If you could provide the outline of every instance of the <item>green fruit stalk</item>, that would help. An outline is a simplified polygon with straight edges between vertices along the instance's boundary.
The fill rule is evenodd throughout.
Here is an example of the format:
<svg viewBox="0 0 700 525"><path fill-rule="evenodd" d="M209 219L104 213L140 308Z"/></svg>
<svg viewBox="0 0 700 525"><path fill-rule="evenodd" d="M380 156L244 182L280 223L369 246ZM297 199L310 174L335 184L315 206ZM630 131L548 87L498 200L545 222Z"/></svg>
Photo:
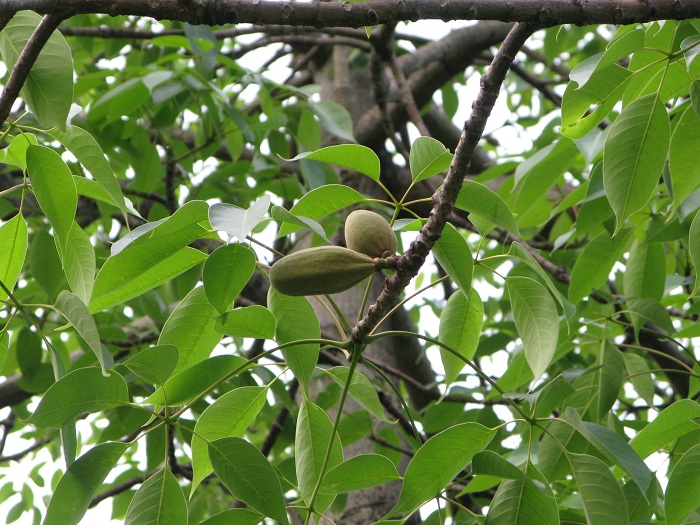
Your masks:
<svg viewBox="0 0 700 525"><path fill-rule="evenodd" d="M294 296L319 295L338 293L353 287L376 271L376 263L372 258L349 249L337 246L322 246L298 251L284 257L272 265L270 271L270 281L273 288L282 294Z"/></svg>
<svg viewBox="0 0 700 525"><path fill-rule="evenodd" d="M345 223L345 232L346 246L353 251L375 258L383 258L396 253L397 247L397 239L389 223L380 215L374 212L366 210L356 210L349 214Z"/></svg>

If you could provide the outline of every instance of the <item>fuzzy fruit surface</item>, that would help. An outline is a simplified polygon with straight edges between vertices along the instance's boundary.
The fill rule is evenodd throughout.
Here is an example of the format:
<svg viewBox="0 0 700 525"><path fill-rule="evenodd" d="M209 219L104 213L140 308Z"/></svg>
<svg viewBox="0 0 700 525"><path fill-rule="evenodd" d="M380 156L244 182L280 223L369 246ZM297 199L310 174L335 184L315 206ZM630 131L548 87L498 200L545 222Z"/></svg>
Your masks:
<svg viewBox="0 0 700 525"><path fill-rule="evenodd" d="M397 249L397 239L390 225L380 214L367 210L356 210L349 214L345 223L345 236L347 248L374 258L380 258L389 255L393 255Z"/></svg>
<svg viewBox="0 0 700 525"><path fill-rule="evenodd" d="M270 273L270 280L272 287L282 294L294 296L332 294L344 291L354 286L372 274L375 270L375 262L372 258L349 249L337 246L322 246L298 251L284 257L271 266Z"/></svg>

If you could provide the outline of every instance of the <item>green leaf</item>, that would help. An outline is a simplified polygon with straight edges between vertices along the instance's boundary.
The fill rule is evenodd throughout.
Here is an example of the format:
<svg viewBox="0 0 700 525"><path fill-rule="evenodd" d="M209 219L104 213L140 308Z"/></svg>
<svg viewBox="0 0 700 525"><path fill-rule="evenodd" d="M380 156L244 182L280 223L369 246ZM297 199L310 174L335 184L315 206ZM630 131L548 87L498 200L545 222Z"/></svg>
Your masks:
<svg viewBox="0 0 700 525"><path fill-rule="evenodd" d="M27 226L22 214L19 214L0 226L0 280L10 292L17 282L23 266L26 256L28 244L28 233ZM8 297L4 290L0 289L0 301L6 300Z"/></svg>
<svg viewBox="0 0 700 525"><path fill-rule="evenodd" d="M243 289L254 272L256 263L256 255L248 246L237 243L221 246L209 255L203 269L202 277L205 293L211 305L221 314L228 310L233 302Z"/></svg>
<svg viewBox="0 0 700 525"><path fill-rule="evenodd" d="M320 476L325 455L331 440L333 424L325 411L304 397L297 420L295 444L295 460L296 472L300 493L307 505ZM326 469L326 473L343 462L343 452L339 437L335 434L330 455ZM335 495L318 495L313 508L318 512L323 512L331 505Z"/></svg>
<svg viewBox="0 0 700 525"><path fill-rule="evenodd" d="M67 239L62 259L65 273L68 282L71 289L78 298L85 304L89 304L95 280L96 262L95 253L89 237L78 224L74 222Z"/></svg>
<svg viewBox="0 0 700 525"><path fill-rule="evenodd" d="M52 130L48 133L61 142L78 160L89 172L108 196L109 203L117 207L125 214L127 210L121 188L114 173L101 148L93 136L85 130L79 127L68 125L64 131Z"/></svg>
<svg viewBox="0 0 700 525"><path fill-rule="evenodd" d="M271 216L274 220L289 223L294 226L297 226L301 228L308 228L318 235L328 243L331 244L332 242L327 236L324 229L318 222L306 217L294 215L281 206L273 206L271 209Z"/></svg>
<svg viewBox="0 0 700 525"><path fill-rule="evenodd" d="M113 371L108 377L103 376L101 370L95 367L75 369L59 379L47 390L35 411L26 422L40 428L60 428L68 421L84 412L93 413L129 403L128 391L126 383L120 375Z"/></svg>
<svg viewBox="0 0 700 525"><path fill-rule="evenodd" d="M381 420L388 421L384 413L377 391L368 378L355 369L353 374L351 383L348 392L360 405L375 417ZM344 366L338 366L325 371L339 386L344 387L347 382L349 372L349 368Z"/></svg>
<svg viewBox="0 0 700 525"><path fill-rule="evenodd" d="M669 160L669 166L673 191L673 209L677 208L700 184L700 163L696 162L697 158L694 153L700 150L700 117L692 108L688 108L681 116L677 117L670 141Z"/></svg>
<svg viewBox="0 0 700 525"><path fill-rule="evenodd" d="M54 230L60 254L65 246L75 217L77 206L77 194L70 169L56 152L46 147L31 145L27 151L27 171L30 177L34 193L41 208Z"/></svg>
<svg viewBox="0 0 700 525"><path fill-rule="evenodd" d="M192 460L194 475L192 482L192 492L212 471L212 465L209 459L208 442L221 438L232 437L243 437L248 427L258 416L265 405L268 389L254 386L237 388L225 394L204 410L197 421L192 439Z"/></svg>
<svg viewBox="0 0 700 525"><path fill-rule="evenodd" d="M644 207L656 190L668 154L670 139L670 128L669 119L663 103L657 95L650 95L636 100L627 106L613 124L606 140L603 165L603 178L606 195L617 217L616 232L620 229L627 218Z"/></svg>
<svg viewBox="0 0 700 525"><path fill-rule="evenodd" d="M182 405L203 394L213 385L238 368L245 368L246 360L241 357L232 355L221 355L212 357L194 365L172 376L165 382L164 389L160 388L145 400L144 403L160 406L168 405L175 406Z"/></svg>
<svg viewBox="0 0 700 525"><path fill-rule="evenodd" d="M499 226L510 232L519 235L519 231L513 215L505 201L497 194L487 187L477 182L469 180L465 180L455 203L457 208L467 211L486 222Z"/></svg>
<svg viewBox="0 0 700 525"><path fill-rule="evenodd" d="M141 294L169 280L207 258L203 253L187 245L206 234L207 230L198 223L207 221L208 204L201 201L191 201L184 205L170 217L150 230L142 230L143 234L136 238L129 238L130 242L117 253L108 258L97 275L91 302L89 306L91 312L96 312L120 304Z"/></svg>
<svg viewBox="0 0 700 525"><path fill-rule="evenodd" d="M626 352L622 354L629 379L635 390L639 395L649 406L653 406L653 400L655 392L655 388L654 380L647 362L643 357L632 353Z"/></svg>
<svg viewBox="0 0 700 525"><path fill-rule="evenodd" d="M472 463L472 469L475 474L480 474L498 477L502 479L526 480L528 479L524 472L517 467L502 456L490 450L486 450L475 454Z"/></svg>
<svg viewBox="0 0 700 525"><path fill-rule="evenodd" d="M231 509L221 512L202 522L198 525L257 525L265 518L260 514L248 509L239 508L237 509Z"/></svg>
<svg viewBox="0 0 700 525"><path fill-rule="evenodd" d="M322 148L312 152L304 152L289 160L294 161L302 159L313 160L330 163L359 172L367 176L376 181L379 181L380 173L380 160L374 151L365 146L354 144L342 144Z"/></svg>
<svg viewBox="0 0 700 525"><path fill-rule="evenodd" d="M173 345L160 345L143 349L122 363L135 374L150 383L161 385L170 377L178 362L179 354L177 347Z"/></svg>
<svg viewBox="0 0 700 525"><path fill-rule="evenodd" d="M464 469L475 454L483 450L491 441L496 432L477 423L461 423L453 426L435 435L419 448L407 467L399 500L386 517L412 513L427 501L435 497Z"/></svg>
<svg viewBox="0 0 700 525"><path fill-rule="evenodd" d="M387 483L394 480L401 479L393 462L384 456L376 454L359 454L340 464L328 472L324 478L319 492L323 494L339 494L362 490Z"/></svg>
<svg viewBox="0 0 700 525"><path fill-rule="evenodd" d="M317 221L328 215L353 204L364 201L365 197L360 193L348 186L332 184L322 186L311 191L305 195L291 208L290 212L294 215L300 217L305 217ZM302 227L286 223L281 226L277 236L278 238L296 232Z"/></svg>
<svg viewBox="0 0 700 525"><path fill-rule="evenodd" d="M645 427L630 441L630 445L639 456L644 459L654 452L661 450L672 443L678 438L700 427L694 420L700 417L700 406L697 402L687 399L682 399L665 408Z"/></svg>
<svg viewBox="0 0 700 525"><path fill-rule="evenodd" d="M217 333L238 337L245 337L261 339L274 339L275 333L275 319L273 314L265 307L258 305L254 305L248 307L238 308L225 313L216 319L214 329Z"/></svg>
<svg viewBox="0 0 700 525"><path fill-rule="evenodd" d="M297 297L280 294L270 287L268 294L268 306L275 318L276 325L275 332L275 340L279 345L303 339L319 339L321 334L319 322L315 312L309 301L304 297ZM295 345L281 350L286 362L292 372L307 391L318 359L319 344L313 343Z"/></svg>
<svg viewBox="0 0 700 525"><path fill-rule="evenodd" d="M79 334L86 342L97 358L102 368L103 374L108 375L107 371L113 366L114 362L113 358L106 348L102 345L96 324L85 304L77 296L65 290L58 295L55 306L58 311L71 323Z"/></svg>
<svg viewBox="0 0 700 525"><path fill-rule="evenodd" d="M665 289L666 259L665 251L661 242L647 242L634 245L628 256L624 276L623 274L624 293L628 300L646 298L661 300Z"/></svg>
<svg viewBox="0 0 700 525"><path fill-rule="evenodd" d="M557 503L549 485L545 485L545 490L541 489L542 482L536 483L530 479L506 479L499 487L490 503L486 520L489 525L509 525L513 524L532 525L543 525L547 524L556 525L560 523Z"/></svg>
<svg viewBox="0 0 700 525"><path fill-rule="evenodd" d="M409 156L409 162L412 178L415 183L431 177L448 169L452 160L453 155L442 143L430 137L419 137L413 142Z"/></svg>
<svg viewBox="0 0 700 525"><path fill-rule="evenodd" d="M478 346L482 328L484 312L482 302L477 292L472 288L469 293L469 299L460 289L452 294L445 305L440 316L439 337L440 342L450 347L465 359L469 360L473 358ZM443 348L440 348L441 359L445 370L445 382L448 386L455 380L465 365L465 361Z"/></svg>
<svg viewBox="0 0 700 525"><path fill-rule="evenodd" d="M38 144L38 141L35 135L31 133L21 133L14 137L7 148L0 151L0 162L21 168L22 170L26 170L26 153L29 146Z"/></svg>
<svg viewBox="0 0 700 525"><path fill-rule="evenodd" d="M93 498L97 493L104 480L114 467L130 444L119 442L108 442L97 445L72 463L60 480L50 500L43 525L76 525L81 521Z"/></svg>
<svg viewBox="0 0 700 525"><path fill-rule="evenodd" d="M180 525L187 525L188 519L187 501L177 480L168 467L165 467L146 480L137 491L130 504L126 516L125 525L150 525L157 524Z"/></svg>
<svg viewBox="0 0 700 525"><path fill-rule="evenodd" d="M227 437L212 442L209 446L210 459L215 471L221 480L234 496L264 515L284 524L289 524L288 520L280 481L275 470L257 448L242 439L234 437Z"/></svg>
<svg viewBox="0 0 700 525"><path fill-rule="evenodd" d="M688 252L692 263L696 273L692 296L697 295L700 290L700 213L697 213L693 219L690 227L689 234Z"/></svg>
<svg viewBox="0 0 700 525"><path fill-rule="evenodd" d="M471 283L473 275L474 264L470 248L462 235L451 224L446 223L441 236L435 244L433 250L433 254L438 262L463 293L467 294L471 288Z"/></svg>
<svg viewBox="0 0 700 525"><path fill-rule="evenodd" d="M356 142L353 133L353 126L351 117L347 110L342 106L335 102L325 100L316 102L309 101L309 108L318 118L321 124L330 132L340 138L345 139L351 142Z"/></svg>
<svg viewBox="0 0 700 525"><path fill-rule="evenodd" d="M612 462L620 467L636 482L642 493L646 492L652 479L652 473L642 460L623 438L608 428L591 423L582 421L577 411L571 407L567 407L565 417L583 436Z"/></svg>
<svg viewBox="0 0 700 525"><path fill-rule="evenodd" d="M570 302L576 304L584 298L594 289L602 285L606 282L615 263L625 250L629 236L629 232L620 232L613 239L607 231L603 231L587 244L575 262L572 270L568 296Z"/></svg>
<svg viewBox="0 0 700 525"><path fill-rule="evenodd" d="M574 479L578 486L588 524L593 525L617 525L628 522L628 513L624 496L620 487L607 466L597 458L588 455L578 454L568 454L573 471Z"/></svg>
<svg viewBox="0 0 700 525"><path fill-rule="evenodd" d="M697 489L700 479L700 444L695 446L686 451L670 473L665 495L666 524L684 523L689 513L700 507L700 493Z"/></svg>
<svg viewBox="0 0 700 525"><path fill-rule="evenodd" d="M242 242L260 222L267 212L270 203L270 199L269 195L264 195L250 205L249 209L244 209L230 204L220 203L213 204L209 209L209 220L212 227L216 230L224 231L230 238L235 238Z"/></svg>
<svg viewBox="0 0 700 525"><path fill-rule="evenodd" d="M607 116L621 97L631 73L626 69L616 64L611 64L604 68L597 70L583 86L577 87L573 82L569 83L562 100L562 134L573 139L578 139L583 137L602 122Z"/></svg>
<svg viewBox="0 0 700 525"><path fill-rule="evenodd" d="M513 242L510 247L508 254L513 257L517 258L523 262L529 267L536 272L541 279L547 286L550 292L555 299L567 313L567 316L572 315L568 312L574 308L570 303L565 303L561 292L557 289L549 275L544 271L542 267L528 251L523 245L518 242Z"/></svg>
<svg viewBox="0 0 700 525"><path fill-rule="evenodd" d="M559 325L556 304L547 290L536 281L523 277L508 277L506 281L516 327L523 342L526 360L533 372L534 379L538 380L548 367L555 353L558 341Z"/></svg>
<svg viewBox="0 0 700 525"><path fill-rule="evenodd" d="M54 31L43 46L23 85L21 94L43 128L57 127L61 129L65 128L73 97L73 67L72 52L66 41L59 31ZM43 18L31 11L20 11L15 14L0 33L0 52L8 71L12 71L31 36Z"/></svg>
<svg viewBox="0 0 700 525"><path fill-rule="evenodd" d="M179 360L174 373L182 371L207 358L221 339L221 335L214 330L214 319L215 311L206 298L203 287L196 287L185 297L171 314L165 324L158 340L158 345L172 344L177 347L179 354Z"/></svg>

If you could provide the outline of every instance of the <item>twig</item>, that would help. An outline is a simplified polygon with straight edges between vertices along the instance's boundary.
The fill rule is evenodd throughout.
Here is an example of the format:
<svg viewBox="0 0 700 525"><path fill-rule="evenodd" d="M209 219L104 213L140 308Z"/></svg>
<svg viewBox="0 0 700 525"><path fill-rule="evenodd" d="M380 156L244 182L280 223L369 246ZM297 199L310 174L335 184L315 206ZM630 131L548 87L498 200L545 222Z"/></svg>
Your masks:
<svg viewBox="0 0 700 525"><path fill-rule="evenodd" d="M147 474L135 477L125 481L99 494L92 499L88 508L92 508L96 506L104 500L122 493L144 482L153 475L157 473L160 469L156 469Z"/></svg>
<svg viewBox="0 0 700 525"><path fill-rule="evenodd" d="M13 454L5 456L0 456L0 463L12 461L18 461L20 460L30 453L41 448L51 440L45 438L41 438L32 445L20 452Z"/></svg>

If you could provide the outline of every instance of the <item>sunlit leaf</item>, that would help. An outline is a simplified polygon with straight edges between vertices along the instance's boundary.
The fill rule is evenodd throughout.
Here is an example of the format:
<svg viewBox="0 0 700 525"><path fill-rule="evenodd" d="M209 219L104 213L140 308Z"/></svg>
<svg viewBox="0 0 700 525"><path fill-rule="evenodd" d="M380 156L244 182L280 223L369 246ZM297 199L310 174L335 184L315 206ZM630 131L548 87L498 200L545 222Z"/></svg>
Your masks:
<svg viewBox="0 0 700 525"><path fill-rule="evenodd" d="M411 460L407 468L399 500L387 516L412 513L427 501L437 496L468 463L474 455L484 449L494 437L495 431L476 423L463 423L451 427L430 438L416 453Z"/></svg>
<svg viewBox="0 0 700 525"><path fill-rule="evenodd" d="M369 488L389 482L400 478L395 466L388 458L377 454L362 454L351 458L330 470L324 478L319 491L324 494L340 494Z"/></svg>
<svg viewBox="0 0 700 525"><path fill-rule="evenodd" d="M10 292L14 287L18 279L27 254L28 238L28 232L26 223L22 215L19 214L0 226L0 280ZM4 300L8 298L7 293L2 289L0 289L0 300Z"/></svg>
<svg viewBox="0 0 700 525"><path fill-rule="evenodd" d="M603 178L607 197L615 213L617 219L616 232L620 229L627 218L645 206L658 186L659 179L668 154L670 138L670 128L669 119L663 103L656 95L650 95L634 101L626 107L613 124L606 142L603 166Z"/></svg>
<svg viewBox="0 0 700 525"><path fill-rule="evenodd" d="M484 312L482 302L476 290L471 289L468 297L461 291L457 291L451 295L442 311L440 318L439 341L455 350L459 355L468 360L472 359L477 349L482 328ZM444 348L440 348L441 359L445 370L445 381L448 385L454 381L465 366L465 362Z"/></svg>
<svg viewBox="0 0 700 525"><path fill-rule="evenodd" d="M235 238L240 242L245 241L246 237L261 220L267 212L270 202L270 196L264 195L251 204L247 210L230 204L218 203L212 205L209 210L209 219L213 228L217 230L224 231L231 238Z"/></svg>
<svg viewBox="0 0 700 525"><path fill-rule="evenodd" d="M51 498L44 521L44 525L77 525L82 519L89 506L92 499L97 493L105 479L112 470L129 445L121 442L108 442L97 445L75 461L68 469L59 482Z"/></svg>
<svg viewBox="0 0 700 525"><path fill-rule="evenodd" d="M544 373L551 361L557 346L559 330L559 323L556 305L549 292L539 282L523 277L508 277L507 285L516 326L523 343L526 358L536 380Z"/></svg>
<svg viewBox="0 0 700 525"><path fill-rule="evenodd" d="M203 268L202 277L205 293L210 303L220 313L224 313L230 306L243 289L255 270L256 254L248 247L238 243L221 246L208 256Z"/></svg>
<svg viewBox="0 0 700 525"><path fill-rule="evenodd" d="M137 491L129 506L125 521L125 525L146 525L166 523L174 525L188 525L187 503L179 483L167 466L146 480Z"/></svg>
<svg viewBox="0 0 700 525"><path fill-rule="evenodd" d="M68 373L51 386L44 395L38 406L27 422L39 428L60 428L70 419L84 412L92 413L129 403L126 381L119 374L112 372L109 376L105 377L99 368L90 367L78 369Z"/></svg>

